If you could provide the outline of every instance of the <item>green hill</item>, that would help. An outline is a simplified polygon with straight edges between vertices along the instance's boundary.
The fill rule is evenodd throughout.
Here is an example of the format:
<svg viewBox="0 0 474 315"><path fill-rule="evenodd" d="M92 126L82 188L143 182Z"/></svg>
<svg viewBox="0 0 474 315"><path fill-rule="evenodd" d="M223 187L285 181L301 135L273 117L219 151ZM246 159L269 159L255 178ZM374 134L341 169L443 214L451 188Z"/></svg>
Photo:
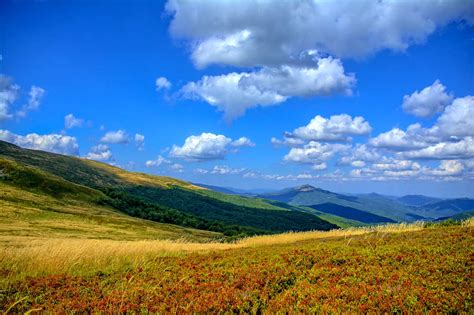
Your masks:
<svg viewBox="0 0 474 315"><path fill-rule="evenodd" d="M12 238L18 237L73 238L104 238L120 240L157 239L185 239L197 241L206 241L224 237L220 233L191 229L169 224L164 224L132 217L122 213L112 208L98 205L97 201L107 197L99 191L83 186L74 184L30 166L23 165L14 161L0 158L0 242L10 242Z"/></svg>
<svg viewBox="0 0 474 315"><path fill-rule="evenodd" d="M295 207L282 206L262 199L223 194L205 189L177 179L130 172L103 163L39 151L23 149L8 143L0 141L0 183L12 186L56 199L60 199L67 195L76 200L87 203L93 207L113 209L132 216L157 222L173 224L186 227L223 233L228 236L238 236L281 232L285 231L326 230L338 227L314 215L306 213Z"/></svg>

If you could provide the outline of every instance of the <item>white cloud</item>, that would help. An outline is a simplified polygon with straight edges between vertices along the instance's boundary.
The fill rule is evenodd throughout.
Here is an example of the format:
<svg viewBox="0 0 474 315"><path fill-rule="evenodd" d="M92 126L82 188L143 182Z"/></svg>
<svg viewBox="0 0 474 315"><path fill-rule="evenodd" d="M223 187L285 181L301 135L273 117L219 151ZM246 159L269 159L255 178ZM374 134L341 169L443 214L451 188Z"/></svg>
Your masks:
<svg viewBox="0 0 474 315"><path fill-rule="evenodd" d="M406 131L396 128L384 133L379 134L377 137L370 139L369 144L375 147L386 148L395 151L410 151L402 154L408 158L428 158L439 159L464 158L460 155L465 154L465 158L471 155L471 150L465 146L471 144L474 133L474 96L467 96L462 98L457 98L449 105L444 110L433 126L430 128L424 128L419 124L414 124L409 126Z"/></svg>
<svg viewBox="0 0 474 315"><path fill-rule="evenodd" d="M361 160L355 160L351 162L350 165L356 168L366 167L364 166L366 166L366 162Z"/></svg>
<svg viewBox="0 0 474 315"><path fill-rule="evenodd" d="M271 68L266 67L252 72L230 73L225 75L211 76L203 76L200 81L187 83L181 90L185 97L203 100L223 112L226 119L231 120L243 115L246 110L258 106L269 106L284 102L289 98L297 96L302 97L318 96L336 94L351 94L351 90L356 81L352 74L346 75L340 60L328 57L317 60L317 66L308 67L283 65L279 67Z"/></svg>
<svg viewBox="0 0 474 315"><path fill-rule="evenodd" d="M372 168L376 170L384 171L388 170L389 171L394 171L419 170L421 169L421 165L419 163L408 160L400 160L392 158L383 158L382 160L372 165Z"/></svg>
<svg viewBox="0 0 474 315"><path fill-rule="evenodd" d="M309 52L318 51L341 57L364 57L382 50L405 51L410 45L422 43L437 29L453 21L464 20L471 24L474 22L474 4L470 1L461 0L445 1L353 1L349 0L335 1L242 1L199 1L169 0L165 8L172 17L170 30L174 37L189 40L191 44L193 62L200 68L213 63L248 67L295 63L301 62L301 56Z"/></svg>
<svg viewBox="0 0 474 315"><path fill-rule="evenodd" d="M127 134L125 131L121 130L116 130L118 131L112 131L108 132L102 137L100 141L104 143L115 144L124 144L128 143L129 139Z"/></svg>
<svg viewBox="0 0 474 315"><path fill-rule="evenodd" d="M291 148L288 154L284 157L284 161L299 163L310 164L319 164L332 158L335 154L344 152L350 149L350 145L338 144L333 144L323 143L312 141L301 148Z"/></svg>
<svg viewBox="0 0 474 315"><path fill-rule="evenodd" d="M0 130L0 140L6 141L25 148L45 151L62 154L78 156L79 152L79 146L77 142L76 138L68 136L56 134L39 135L35 133L29 134L25 136L14 134L7 130Z"/></svg>
<svg viewBox="0 0 474 315"><path fill-rule="evenodd" d="M277 147L282 146L297 147L304 144L305 143L303 140L295 138L288 137L284 136L282 141L274 137L271 138L271 143L275 146Z"/></svg>
<svg viewBox="0 0 474 315"><path fill-rule="evenodd" d="M455 99L451 105L447 106L445 110L438 119L435 127L439 129L439 132L447 136L454 136L458 137L467 136L474 136L474 96L467 96L465 97Z"/></svg>
<svg viewBox="0 0 474 315"><path fill-rule="evenodd" d="M170 88L171 88L172 84L171 83L167 78L163 77L158 77L155 82L157 92L158 91L162 90L166 90Z"/></svg>
<svg viewBox="0 0 474 315"><path fill-rule="evenodd" d="M407 180L411 179L418 180L447 180L462 179L464 175L464 166L460 161L454 160L443 160L437 168L431 168L426 166L422 166L416 162L405 160L399 160L391 158L385 158L379 163L374 163L370 168L356 169L352 170L349 174L352 179L361 179L381 181L394 180Z"/></svg>
<svg viewBox="0 0 474 315"><path fill-rule="evenodd" d="M323 163L316 164L312 165L311 169L312 168L314 170L323 170L327 169L327 164L323 162Z"/></svg>
<svg viewBox="0 0 474 315"><path fill-rule="evenodd" d="M244 168L240 168L236 169L237 168L232 168L226 165L220 165L222 166L217 165L212 169L211 173L214 174L224 175L231 174L239 174L246 170Z"/></svg>
<svg viewBox="0 0 474 315"><path fill-rule="evenodd" d="M111 161L113 156L108 146L103 144L99 144L91 148L91 151L87 154L86 158L89 159L99 161Z"/></svg>
<svg viewBox="0 0 474 315"><path fill-rule="evenodd" d="M171 169L177 172L181 172L180 173L184 171L184 166L178 163L175 163L171 165Z"/></svg>
<svg viewBox="0 0 474 315"><path fill-rule="evenodd" d="M158 155L157 159L153 160L150 160L146 161L146 166L149 167L158 167L162 165L163 164L169 164L173 163L169 160L160 155Z"/></svg>
<svg viewBox="0 0 474 315"><path fill-rule="evenodd" d="M418 150L413 150L399 153L399 155L405 158L412 159L461 159L474 158L474 137L466 137L458 141L452 142L440 142L426 147Z"/></svg>
<svg viewBox="0 0 474 315"><path fill-rule="evenodd" d="M84 121L83 119L76 118L73 114L69 114L64 117L64 123L65 129L71 129L75 127L80 127L83 125Z"/></svg>
<svg viewBox="0 0 474 315"><path fill-rule="evenodd" d="M22 117L26 116L28 112L38 109L43 97L44 97L46 91L43 88L35 86L32 86L30 89L28 102L22 108L22 109L17 112L17 116Z"/></svg>
<svg viewBox="0 0 474 315"><path fill-rule="evenodd" d="M413 124L408 127L406 131L402 130L398 128L394 128L387 132L382 133L375 137L369 140L369 145L376 147L385 148L395 150L407 150L426 147L430 143L426 141L430 138L425 137L429 131L423 128L418 124ZM430 140L436 141L436 138Z"/></svg>
<svg viewBox="0 0 474 315"><path fill-rule="evenodd" d="M241 86L239 83L242 77L249 73L229 73L231 74L216 76L203 76L199 82L191 82L185 85L181 90L186 97L204 100L211 105L216 107L223 112L226 119L231 120L243 115L247 109L257 106L268 106L283 102L287 99L284 95L280 95L275 91L262 91L253 86Z"/></svg>
<svg viewBox="0 0 474 315"><path fill-rule="evenodd" d="M235 147L254 147L255 145L249 138L245 137L242 137L232 142L231 145Z"/></svg>
<svg viewBox="0 0 474 315"><path fill-rule="evenodd" d="M284 138L298 138L307 141L313 140L318 141L347 141L351 140L349 136L352 135L366 135L370 133L372 129L370 125L363 117L359 116L353 118L347 114L333 115L328 119L318 115L312 119L308 125L296 129L291 133L286 133Z"/></svg>
<svg viewBox="0 0 474 315"><path fill-rule="evenodd" d="M223 135L218 135L211 133L203 133L200 135L195 135L189 136L181 147L173 145L170 152L170 156L187 160L194 161L214 160L223 159L231 151L231 147L236 147L248 145L247 141L241 139L249 140L243 137L235 141Z"/></svg>
<svg viewBox="0 0 474 315"><path fill-rule="evenodd" d="M463 162L466 167L466 168L474 170L474 159L467 159L469 160L464 160Z"/></svg>
<svg viewBox="0 0 474 315"><path fill-rule="evenodd" d="M404 111L415 116L420 117L427 118L432 116L443 111L446 106L451 103L453 96L446 93L446 87L441 84L439 80L436 80L432 85L425 88L420 92L418 90L410 95L404 95L403 102L402 106Z"/></svg>
<svg viewBox="0 0 474 315"><path fill-rule="evenodd" d="M319 176L317 175L313 175L306 173L296 174L298 175L290 174L286 175L272 174L263 174L251 171L244 174L243 175L244 178L261 179L269 180L286 181L310 180L319 178Z"/></svg>
<svg viewBox="0 0 474 315"><path fill-rule="evenodd" d="M454 160L443 160L442 162L441 160L439 167L436 169L429 170L425 170L425 173L436 176L454 176L459 175L463 172L464 168L464 166L460 161Z"/></svg>
<svg viewBox="0 0 474 315"><path fill-rule="evenodd" d="M11 107L13 103L17 100L19 93L20 87L12 82L12 78L4 75L0 74L0 122L4 120L10 119L14 116L11 112Z"/></svg>
<svg viewBox="0 0 474 315"><path fill-rule="evenodd" d="M198 168L194 170L194 173L199 174L208 174L209 172L210 171L205 169L199 168Z"/></svg>
<svg viewBox="0 0 474 315"><path fill-rule="evenodd" d="M141 134L136 133L134 139L136 144L139 150L143 150L144 148L144 146L145 136Z"/></svg>

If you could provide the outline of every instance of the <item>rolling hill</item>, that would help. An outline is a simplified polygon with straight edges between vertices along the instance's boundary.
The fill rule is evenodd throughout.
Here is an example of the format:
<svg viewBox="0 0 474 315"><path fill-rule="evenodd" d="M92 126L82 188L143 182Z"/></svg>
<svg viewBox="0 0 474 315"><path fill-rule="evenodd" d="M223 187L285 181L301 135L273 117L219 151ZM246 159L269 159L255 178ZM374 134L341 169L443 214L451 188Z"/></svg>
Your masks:
<svg viewBox="0 0 474 315"><path fill-rule="evenodd" d="M206 241L223 238L223 234L182 227L176 225L160 223L129 216L112 208L98 205L97 201L107 197L102 193L94 189L72 183L33 167L22 165L14 161L0 158L0 242L7 242L15 237L72 238L105 238L119 240L161 239L185 239L197 241Z"/></svg>
<svg viewBox="0 0 474 315"><path fill-rule="evenodd" d="M110 165L93 161L40 151L23 149L14 145L0 141L0 184L28 191L40 197L46 196L54 201L71 200L85 203L90 209L106 209L137 218L185 227L222 233L228 236L238 236L281 232L285 231L326 230L338 227L314 215L301 211L296 207L283 206L258 198L249 198L212 191L177 179L130 172ZM9 199L14 203L9 194L2 193L2 203ZM48 207L52 200L35 206Z"/></svg>

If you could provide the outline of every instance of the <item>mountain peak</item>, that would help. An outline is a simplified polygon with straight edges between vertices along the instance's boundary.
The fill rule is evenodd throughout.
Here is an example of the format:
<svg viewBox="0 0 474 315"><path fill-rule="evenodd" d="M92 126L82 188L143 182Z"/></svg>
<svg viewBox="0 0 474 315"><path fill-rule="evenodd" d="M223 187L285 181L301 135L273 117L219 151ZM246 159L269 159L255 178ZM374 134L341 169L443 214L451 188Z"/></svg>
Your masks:
<svg viewBox="0 0 474 315"><path fill-rule="evenodd" d="M318 190L317 188L308 184L304 184L306 185L299 186L294 189L301 192L308 192Z"/></svg>

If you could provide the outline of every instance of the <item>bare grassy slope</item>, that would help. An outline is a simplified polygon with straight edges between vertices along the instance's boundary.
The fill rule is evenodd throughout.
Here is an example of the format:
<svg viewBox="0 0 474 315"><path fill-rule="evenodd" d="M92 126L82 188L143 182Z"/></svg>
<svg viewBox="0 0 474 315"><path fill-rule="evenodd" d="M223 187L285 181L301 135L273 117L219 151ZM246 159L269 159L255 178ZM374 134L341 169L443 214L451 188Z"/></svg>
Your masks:
<svg viewBox="0 0 474 315"><path fill-rule="evenodd" d="M96 201L104 196L100 191L72 183L33 167L26 166L7 159L0 158L1 179L0 184L0 236L19 236L85 238L136 239L170 239L187 238L198 241L208 240L217 237L218 233L183 228L174 225L157 223L128 216L110 208L98 205Z"/></svg>

